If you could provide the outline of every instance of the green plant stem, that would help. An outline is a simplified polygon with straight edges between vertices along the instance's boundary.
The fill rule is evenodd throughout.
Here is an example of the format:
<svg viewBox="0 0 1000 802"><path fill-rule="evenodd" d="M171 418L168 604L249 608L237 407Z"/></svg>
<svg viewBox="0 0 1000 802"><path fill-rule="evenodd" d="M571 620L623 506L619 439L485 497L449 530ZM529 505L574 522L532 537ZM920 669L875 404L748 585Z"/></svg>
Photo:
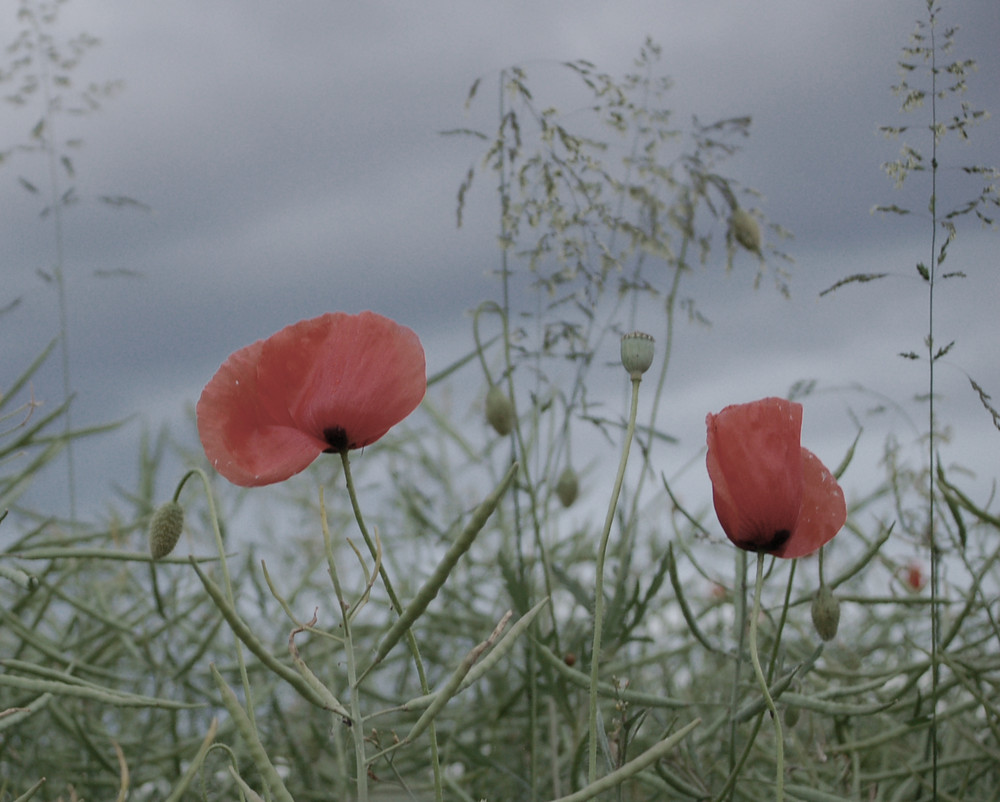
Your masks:
<svg viewBox="0 0 1000 802"><path fill-rule="evenodd" d="M351 689L350 700L351 733L354 741L355 769L358 802L368 802L367 765L363 720L358 689L358 675L351 629L351 605L344 595L336 568L322 488L320 488L320 510L325 549L329 572L341 612L346 665L349 685Z"/></svg>
<svg viewBox="0 0 1000 802"><path fill-rule="evenodd" d="M403 615L403 607L391 583L385 565L379 558L379 551L365 524L356 492L351 471L348 449L340 451L347 489L357 524L372 558L378 565L379 574L396 615ZM431 723L428 730L436 802L443 802L443 787L440 769L440 763L435 724ZM407 629L406 638L418 675L422 694L430 694L430 687L413 630ZM352 703L358 692L357 687L352 683ZM362 723L358 719L354 727L360 727Z"/></svg>
<svg viewBox="0 0 1000 802"><path fill-rule="evenodd" d="M64 265L64 239L62 218L63 194L59 179L58 155L56 151L55 123L53 111L56 107L52 87L52 76L49 68L50 60L47 54L49 37L42 32L40 18L33 12L27 15L34 30L36 47L39 53L47 53L38 60L44 112L42 119L43 126L40 133L41 147L46 159L49 179L50 203L55 251L55 258L52 270L57 292L59 320L59 334L63 395L66 408L64 419L64 430L67 465L67 487L71 521L76 524L76 497L74 455L74 438L70 437L72 430L72 412L71 408L72 386L70 367L68 304Z"/></svg>
<svg viewBox="0 0 1000 802"><path fill-rule="evenodd" d="M735 552L735 563L736 581L734 591L734 618L738 628L737 649L737 657L734 668L730 702L731 712L729 738L729 765L730 777L735 778L737 768L745 758L745 754L738 763L737 756L737 743L735 713L738 707L742 668L747 626L746 599L747 579L747 551L738 548Z"/></svg>
<svg viewBox="0 0 1000 802"><path fill-rule="evenodd" d="M757 567L753 611L751 615L749 630L749 646L752 664L768 708L774 721L776 746L776 775L775 802L782 802L784 797L783 792L784 758L782 725L775 705L768 689L768 684L761 667L758 651L757 640L758 619L761 613L761 599L763 583L763 571L765 556L764 552L758 552Z"/></svg>
<svg viewBox="0 0 1000 802"><path fill-rule="evenodd" d="M937 444L935 426L935 372L936 352L934 321L937 256L936 234L938 225L937 210L938 137L937 120L937 83L936 10L933 2L928 2L931 70L931 88L930 97L932 142L930 211L931 217L930 257L928 267L928 332L926 341L928 352L928 447L929 483L927 528L930 554L932 708L929 733L932 769L932 799L938 800L938 765L939 749L937 727L937 714L939 697L941 628L939 607L940 579L940 561L935 527L936 505L935 461Z"/></svg>
<svg viewBox="0 0 1000 802"><path fill-rule="evenodd" d="M234 610L236 609L235 595L229 570L217 512L214 502L214 498L208 478L204 471L196 468L188 471L182 478L178 484L172 499L177 502L184 485L189 478L196 475L200 480L204 489L209 509L209 517L212 524L214 538L219 556L227 599ZM247 702L248 714L251 723L256 727L249 678L247 672L240 639L234 634L234 640L236 648L238 665Z"/></svg>
<svg viewBox="0 0 1000 802"><path fill-rule="evenodd" d="M595 585L595 597L593 642L591 660L589 708L588 781L593 784L597 778L597 719L598 715L597 692L604 609L603 572L610 533L621 490L631 444L634 435L638 402L638 391L642 376L634 376L631 381L631 403L626 435L621 457L597 554Z"/></svg>
<svg viewBox="0 0 1000 802"><path fill-rule="evenodd" d="M235 612L236 608L235 595L229 570L217 512L211 487L207 475L199 468L188 470L179 482L172 499L177 502L184 485L190 477L197 475L201 482L206 495L213 531L222 571L227 600ZM234 630L233 634L238 666L246 702L247 720L252 729L256 734L256 725L252 692L240 638ZM270 788L265 786L265 795L270 801L271 797Z"/></svg>
<svg viewBox="0 0 1000 802"><path fill-rule="evenodd" d="M685 233L674 269L671 285L664 304L665 316L665 329L662 348L663 356L660 365L660 370L651 406L646 437L650 447L654 441L658 413L672 354L674 335L675 314L681 276L686 269L686 258L690 237ZM647 471L643 470L639 477L635 493L632 500L632 520L636 520L636 514ZM652 449L648 447L645 450L645 462L648 467Z"/></svg>
<svg viewBox="0 0 1000 802"><path fill-rule="evenodd" d="M682 740L702 722L696 718L675 733L654 745L613 772L574 793L559 798L554 802L585 802L596 797L602 793L622 784L626 780L663 758L666 754L675 749Z"/></svg>

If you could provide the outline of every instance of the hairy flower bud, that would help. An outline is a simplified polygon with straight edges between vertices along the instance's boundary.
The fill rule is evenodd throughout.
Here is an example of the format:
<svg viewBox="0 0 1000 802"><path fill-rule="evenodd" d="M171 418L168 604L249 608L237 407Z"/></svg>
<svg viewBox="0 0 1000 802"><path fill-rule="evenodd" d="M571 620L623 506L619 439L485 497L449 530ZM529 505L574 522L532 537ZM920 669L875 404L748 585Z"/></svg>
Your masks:
<svg viewBox="0 0 1000 802"><path fill-rule="evenodd" d="M497 433L502 436L506 436L512 431L514 423L514 411L513 404L510 399L498 385L491 385L486 397L485 408L487 420Z"/></svg>
<svg viewBox="0 0 1000 802"><path fill-rule="evenodd" d="M563 507L567 507L571 506L578 496L579 488L578 476L571 466L567 466L560 475L555 486L555 492Z"/></svg>
<svg viewBox="0 0 1000 802"><path fill-rule="evenodd" d="M730 219L730 224L732 235L737 242L747 250L758 255L761 253L761 234L758 222L749 212L742 208L737 208L733 213Z"/></svg>
<svg viewBox="0 0 1000 802"><path fill-rule="evenodd" d="M812 602L811 611L814 626L823 641L830 641L836 636L840 617L840 604L827 585L822 585L817 592Z"/></svg>
<svg viewBox="0 0 1000 802"><path fill-rule="evenodd" d="M170 501L160 506L153 514L150 525L150 550L154 560L160 559L170 554L176 545L182 533L184 521L184 512L180 504L175 501Z"/></svg>
<svg viewBox="0 0 1000 802"><path fill-rule="evenodd" d="M621 360L624 367L632 379L640 378L642 374L648 370L652 363L654 355L654 337L641 332L633 332L622 337L621 344Z"/></svg>

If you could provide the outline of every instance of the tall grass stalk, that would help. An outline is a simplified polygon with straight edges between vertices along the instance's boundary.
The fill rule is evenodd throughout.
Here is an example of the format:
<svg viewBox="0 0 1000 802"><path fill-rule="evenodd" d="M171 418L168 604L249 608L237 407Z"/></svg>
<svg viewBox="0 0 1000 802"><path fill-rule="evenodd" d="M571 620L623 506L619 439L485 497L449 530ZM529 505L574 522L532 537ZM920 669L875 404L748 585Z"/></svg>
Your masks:
<svg viewBox="0 0 1000 802"><path fill-rule="evenodd" d="M627 464L635 429L641 375L634 375L631 379L631 402L621 457L596 555L593 628L593 640L591 652L590 690L589 701L588 776L590 784L597 781L598 724L598 687L604 617L604 575L606 554Z"/></svg>

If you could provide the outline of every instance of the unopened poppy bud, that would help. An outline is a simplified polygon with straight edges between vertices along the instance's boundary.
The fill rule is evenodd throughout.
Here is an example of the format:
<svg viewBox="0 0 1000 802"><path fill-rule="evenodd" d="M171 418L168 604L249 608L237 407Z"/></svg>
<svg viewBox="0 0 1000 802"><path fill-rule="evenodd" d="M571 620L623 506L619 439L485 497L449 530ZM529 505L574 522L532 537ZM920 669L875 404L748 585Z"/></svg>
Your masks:
<svg viewBox="0 0 1000 802"><path fill-rule="evenodd" d="M632 379L640 378L643 373L651 366L654 355L654 337L641 332L633 332L622 337L621 344L621 360L624 367Z"/></svg>
<svg viewBox="0 0 1000 802"><path fill-rule="evenodd" d="M506 436L512 431L514 423L514 409L511 400L498 385L491 385L486 397L485 407L487 420L497 433L502 436Z"/></svg>
<svg viewBox="0 0 1000 802"><path fill-rule="evenodd" d="M817 592L812 602L811 609L812 619L816 630L823 641L830 641L836 636L838 628L840 615L840 604L827 585L822 585Z"/></svg>
<svg viewBox="0 0 1000 802"><path fill-rule="evenodd" d="M150 550L154 560L160 559L170 554L176 545L182 533L184 521L184 512L180 504L175 501L170 501L160 506L154 513L150 525Z"/></svg>
<svg viewBox="0 0 1000 802"><path fill-rule="evenodd" d="M757 254L761 253L761 235L758 221L748 212L742 208L737 208L733 213L730 219L730 224L732 235L739 244L749 251Z"/></svg>
<svg viewBox="0 0 1000 802"><path fill-rule="evenodd" d="M919 591L924 587L925 581L921 564L915 561L911 561L907 566L905 570L905 580L908 587L911 591Z"/></svg>
<svg viewBox="0 0 1000 802"><path fill-rule="evenodd" d="M789 728L793 728L797 723L800 717L800 708L793 706L785 706L783 717L785 723Z"/></svg>
<svg viewBox="0 0 1000 802"><path fill-rule="evenodd" d="M563 507L568 507L572 505L578 496L579 488L578 476L572 467L567 466L560 475L555 486L555 492Z"/></svg>

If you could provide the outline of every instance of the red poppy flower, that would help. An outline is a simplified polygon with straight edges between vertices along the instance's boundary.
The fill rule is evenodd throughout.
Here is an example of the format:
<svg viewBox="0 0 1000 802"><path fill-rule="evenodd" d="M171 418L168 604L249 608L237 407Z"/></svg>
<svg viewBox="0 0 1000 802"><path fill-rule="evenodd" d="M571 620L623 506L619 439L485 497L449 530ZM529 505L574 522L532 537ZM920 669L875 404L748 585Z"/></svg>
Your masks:
<svg viewBox="0 0 1000 802"><path fill-rule="evenodd" d="M360 448L375 442L419 405L426 391L425 356L415 332L373 312L356 314L330 313L290 325L265 340L258 341L230 355L204 389L196 408L199 436L209 461L227 479L240 486L258 486L281 481L305 469L320 453Z"/></svg>
<svg viewBox="0 0 1000 802"><path fill-rule="evenodd" d="M723 529L734 544L746 550L761 551L783 558L800 557L816 551L835 536L846 520L846 506L843 493L835 478L816 456L800 445L802 405L778 398L767 398L756 402L725 407L718 415L707 415L708 443L707 468L713 487L714 506Z"/></svg>
<svg viewBox="0 0 1000 802"><path fill-rule="evenodd" d="M905 573L905 580L910 589L914 591L920 591L924 586L926 581L924 576L922 564L914 559L906 566Z"/></svg>

